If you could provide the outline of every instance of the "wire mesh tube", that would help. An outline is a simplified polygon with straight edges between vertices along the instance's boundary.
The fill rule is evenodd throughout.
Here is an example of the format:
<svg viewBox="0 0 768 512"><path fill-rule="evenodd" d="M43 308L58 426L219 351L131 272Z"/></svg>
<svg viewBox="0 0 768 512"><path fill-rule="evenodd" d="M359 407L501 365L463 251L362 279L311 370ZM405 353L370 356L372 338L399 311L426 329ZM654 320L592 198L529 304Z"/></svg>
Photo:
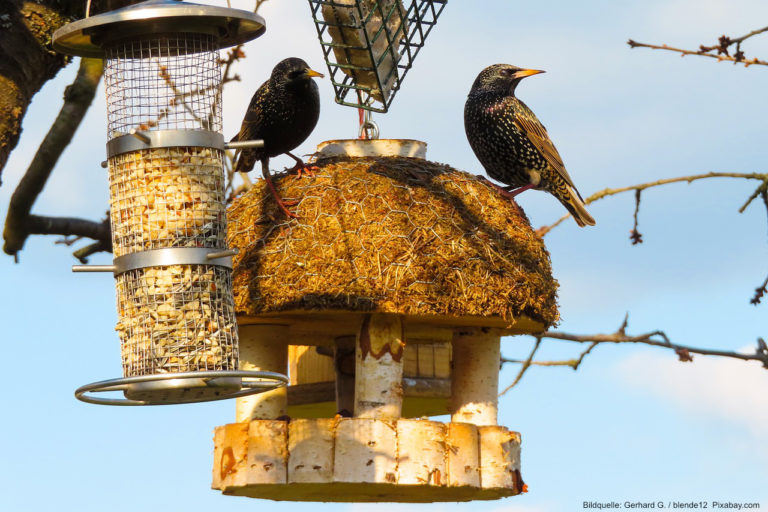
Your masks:
<svg viewBox="0 0 768 512"><path fill-rule="evenodd" d="M136 151L116 156L109 161L110 167L111 216L114 252L115 257L139 251L173 247L195 247L224 248L226 230L223 167L223 153L216 149L175 147Z"/></svg>
<svg viewBox="0 0 768 512"><path fill-rule="evenodd" d="M121 341L124 377L207 370L238 370L238 348L230 269L215 265L191 264L144 267L124 272L116 277L118 320L116 328ZM226 249L226 207L224 194L223 151L213 148L192 146L145 149L118 154L109 159L112 236L115 257L151 250L184 247ZM194 130L221 131L220 86L221 78L216 41L213 36L197 34L177 34L115 43L107 47L106 78L109 139L113 139L136 130Z"/></svg>
<svg viewBox="0 0 768 512"><path fill-rule="evenodd" d="M110 45L106 49L105 83L107 99L108 135L110 139L129 133L131 129L145 130L180 129L203 129L218 132L222 131L220 92L221 74L214 37L202 34L182 34L168 36L129 40Z"/></svg>
<svg viewBox="0 0 768 512"><path fill-rule="evenodd" d="M202 265L175 265L133 270L117 276L117 289L119 321L116 329L121 340L124 376L132 376L203 370L228 370L237 368L237 335L231 289L231 270L221 267Z"/></svg>

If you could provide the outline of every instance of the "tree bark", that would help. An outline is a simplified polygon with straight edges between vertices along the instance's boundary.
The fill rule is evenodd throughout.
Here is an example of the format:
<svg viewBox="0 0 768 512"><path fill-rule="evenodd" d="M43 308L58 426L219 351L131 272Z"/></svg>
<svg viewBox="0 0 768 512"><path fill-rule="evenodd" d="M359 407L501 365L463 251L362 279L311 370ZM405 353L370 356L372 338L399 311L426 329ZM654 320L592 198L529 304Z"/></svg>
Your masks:
<svg viewBox="0 0 768 512"><path fill-rule="evenodd" d="M75 234L100 240L108 249L111 245L109 224L73 219L45 217L30 215L31 210L38 196L42 191L58 159L70 142L93 99L102 73L102 59L82 59L79 72L74 82L64 92L64 105L32 160L28 169L11 197L3 235L5 241L3 249L8 255L16 255L22 248L29 234Z"/></svg>
<svg viewBox="0 0 768 512"><path fill-rule="evenodd" d="M54 77L71 59L52 50L52 37L54 32L67 23L84 16L85 1L79 0L40 0L36 1L4 0L0 5L0 177L11 152L16 146L20 137L22 120L33 97L47 81ZM93 14L135 3L139 0L94 0L91 10Z"/></svg>

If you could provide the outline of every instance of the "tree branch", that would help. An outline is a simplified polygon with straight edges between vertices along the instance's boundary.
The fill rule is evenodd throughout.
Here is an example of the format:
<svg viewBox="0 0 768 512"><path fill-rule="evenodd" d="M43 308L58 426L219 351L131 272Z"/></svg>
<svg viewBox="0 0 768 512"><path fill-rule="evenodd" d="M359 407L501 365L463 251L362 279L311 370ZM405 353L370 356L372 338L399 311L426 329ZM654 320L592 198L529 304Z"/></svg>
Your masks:
<svg viewBox="0 0 768 512"><path fill-rule="evenodd" d="M5 242L3 249L7 254L15 256L22 248L29 234L39 234L43 228L45 234L78 234L70 227L78 224L71 219L58 219L54 222L51 218L31 216L31 209L46 183L61 154L68 145L93 100L102 72L103 67L101 59L82 59L78 73L73 83L64 92L64 104L11 198L3 234ZM61 227L60 231L51 230L55 227Z"/></svg>
<svg viewBox="0 0 768 512"><path fill-rule="evenodd" d="M718 178L752 179L763 181L739 209L738 213L743 213L756 197L761 197L768 212L768 173L742 173L720 172L709 172L711 173L664 179L615 189L607 188L597 192L586 198L585 204L590 204L604 198L635 190L634 224L630 234L633 245L642 243L642 235L637 231L640 202L640 195L643 190L673 183L685 182L690 183L701 179ZM569 212L552 224L540 227L535 231L541 238L571 216ZM763 286L756 288L756 295L750 300L751 304L758 305L764 292L760 293L761 289L765 289L765 283Z"/></svg>
<svg viewBox="0 0 768 512"><path fill-rule="evenodd" d="M742 354L737 352L699 348L672 343L663 331L655 331L635 336L629 336L618 333L606 334L580 335L554 331L544 333L541 337L583 343L638 343L670 349L675 351L681 361L687 362L692 361L692 354L708 355L726 357L749 361L760 361L768 370L768 353L759 349L753 354Z"/></svg>
<svg viewBox="0 0 768 512"><path fill-rule="evenodd" d="M550 361L528 361L526 366L541 366L545 367L562 366L566 366L572 368L573 370L577 370L583 361L586 355L587 355L591 352L593 348L599 344L598 342L593 342L586 350L582 352L578 358L573 359ZM522 360L505 358L501 358L501 364L507 363L524 364L527 363Z"/></svg>
<svg viewBox="0 0 768 512"><path fill-rule="evenodd" d="M593 334L583 335L554 331L548 331L536 336L536 341L533 349L526 360L501 358L502 364L522 364L521 368L515 380L501 392L499 396L503 395L519 383L526 371L532 366L551 367L559 367L566 366L577 370L585 358L596 346L606 343L634 343L660 347L673 350L681 362L693 362L693 354L725 357L748 361L760 361L764 368L768 369L768 346L762 337L757 339L757 346L754 354L743 354L738 352L700 348L673 343L663 331L659 330L633 336L626 333L628 314L617 331L609 334ZM548 361L535 361L534 357L544 338L590 344L576 359Z"/></svg>
<svg viewBox="0 0 768 512"><path fill-rule="evenodd" d="M755 58L747 59L741 49L741 44L749 38L768 31L768 27L764 27L753 31L741 37L734 38L724 35L719 38L717 44L710 46L700 45L698 50L689 50L672 47L665 44L659 45L640 43L631 39L626 43L632 48L646 48L669 51L680 53L683 57L687 55L694 55L703 56L716 59L719 61L731 61L735 64L742 63L746 67L753 65L761 65L768 66L768 62ZM730 53L730 48L735 45L735 50L732 56Z"/></svg>
<svg viewBox="0 0 768 512"><path fill-rule="evenodd" d="M646 189L670 184L684 182L691 183L698 180L714 178L727 178L750 179L759 180L763 182L758 188L757 192L753 194L752 200L759 195L762 188L768 186L768 173L745 173L723 172L709 172L709 173L656 180L656 181L618 188L606 188L595 193L585 199L585 204L589 204L608 197L631 191L642 191ZM537 233L542 237L559 225L568 218L571 214L566 214L552 224L543 226L537 229ZM742 213L750 201L748 201L745 205L740 208L738 212Z"/></svg>
<svg viewBox="0 0 768 512"><path fill-rule="evenodd" d="M54 77L71 59L52 50L51 43L53 33L67 23L84 16L85 1L79 0L2 0L0 4L0 177L10 154L16 148L21 132L21 123L34 96L46 82ZM93 0L91 15L132 4L141 0Z"/></svg>
<svg viewBox="0 0 768 512"><path fill-rule="evenodd" d="M498 396L502 396L518 384L526 372L533 362L533 359L537 351L540 346L542 341L541 337L536 336L536 342L530 354L527 359L523 362L518 374L512 383L505 388ZM502 366L506 361L502 358L501 362Z"/></svg>
<svg viewBox="0 0 768 512"><path fill-rule="evenodd" d="M93 254L100 252L112 252L111 240L105 242L103 241L99 241L88 245L74 252L73 255L83 264L88 263L88 257Z"/></svg>
<svg viewBox="0 0 768 512"><path fill-rule="evenodd" d="M99 222L76 218L60 217L50 217L34 215L30 215L27 220L26 226L29 230L29 234L46 235L57 235L83 237L89 238L107 246L111 251L111 233L109 217L107 216L103 221Z"/></svg>

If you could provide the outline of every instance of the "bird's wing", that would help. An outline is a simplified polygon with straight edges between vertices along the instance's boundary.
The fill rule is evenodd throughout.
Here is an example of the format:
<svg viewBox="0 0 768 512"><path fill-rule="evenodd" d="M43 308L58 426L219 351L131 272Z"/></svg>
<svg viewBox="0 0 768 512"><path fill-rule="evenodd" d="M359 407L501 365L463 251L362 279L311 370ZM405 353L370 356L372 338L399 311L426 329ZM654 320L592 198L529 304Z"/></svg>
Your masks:
<svg viewBox="0 0 768 512"><path fill-rule="evenodd" d="M252 98L245 115L239 133L232 139L238 141L252 140L261 134L261 129L263 122L263 116L262 109L264 105L265 99L269 94L269 88L267 81L255 93Z"/></svg>
<svg viewBox="0 0 768 512"><path fill-rule="evenodd" d="M540 153L555 171L571 186L575 189L576 188L569 175L556 148L549 137L545 128L529 108L525 107L522 110L515 118L514 122L516 125Z"/></svg>

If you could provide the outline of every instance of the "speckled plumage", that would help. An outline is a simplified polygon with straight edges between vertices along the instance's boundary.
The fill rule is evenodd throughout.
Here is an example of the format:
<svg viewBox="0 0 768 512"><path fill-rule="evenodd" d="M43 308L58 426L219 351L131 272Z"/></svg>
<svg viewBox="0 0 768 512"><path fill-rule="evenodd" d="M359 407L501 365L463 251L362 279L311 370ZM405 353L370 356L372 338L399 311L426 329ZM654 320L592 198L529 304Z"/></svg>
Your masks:
<svg viewBox="0 0 768 512"><path fill-rule="evenodd" d="M564 166L561 158L545 129L535 115L524 103L514 96L515 89L522 78L542 71L528 70L505 64L496 64L483 70L476 79L466 101L464 113L465 129L470 146L490 177L507 185L507 189L527 186L548 192L557 198L574 217L579 226L594 225L595 221L586 210L582 199Z"/></svg>
<svg viewBox="0 0 768 512"><path fill-rule="evenodd" d="M277 64L273 70L269 79L260 86L252 98L238 134L233 140L247 140L262 139L266 142L263 148L242 150L237 165L237 171L247 172L252 169L256 161L280 155L293 150L309 136L315 127L319 118L320 104L318 86L306 72L310 69L306 62L298 58L288 58Z"/></svg>
<svg viewBox="0 0 768 512"><path fill-rule="evenodd" d="M238 134L231 141L240 141L264 139L264 147L241 150L235 166L236 172L249 172L259 160L262 165L262 172L280 208L289 216L294 216L286 207L273 186L268 167L269 158L286 153L297 161L297 168L307 168L302 161L289 153L303 142L313 131L319 118L320 102L318 87L312 78L323 74L313 71L301 58L286 58L275 66L269 79L260 86L252 98Z"/></svg>

